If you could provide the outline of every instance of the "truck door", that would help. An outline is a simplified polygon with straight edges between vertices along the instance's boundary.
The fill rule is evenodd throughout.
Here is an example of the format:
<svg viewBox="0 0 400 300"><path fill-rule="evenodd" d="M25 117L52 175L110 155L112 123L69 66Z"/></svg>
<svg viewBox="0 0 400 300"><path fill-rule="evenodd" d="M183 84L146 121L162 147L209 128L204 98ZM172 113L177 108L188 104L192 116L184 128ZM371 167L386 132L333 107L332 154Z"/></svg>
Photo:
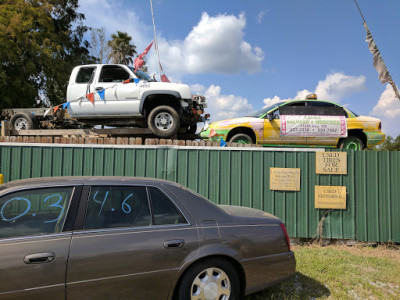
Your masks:
<svg viewBox="0 0 400 300"><path fill-rule="evenodd" d="M97 115L128 116L135 115L139 115L139 106L140 102L139 95L139 87L135 82L123 83L127 80L134 78L134 76L128 69L123 66L117 65L105 65L101 67L99 75L95 80L94 88L95 94L94 100L95 104L93 108ZM103 98L99 93L103 92Z"/></svg>

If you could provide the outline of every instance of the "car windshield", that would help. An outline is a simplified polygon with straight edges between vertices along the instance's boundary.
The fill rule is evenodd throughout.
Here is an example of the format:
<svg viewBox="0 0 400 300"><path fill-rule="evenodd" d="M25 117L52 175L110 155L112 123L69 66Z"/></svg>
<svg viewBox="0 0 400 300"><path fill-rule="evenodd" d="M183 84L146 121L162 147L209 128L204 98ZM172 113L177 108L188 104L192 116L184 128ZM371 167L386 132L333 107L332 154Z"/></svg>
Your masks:
<svg viewBox="0 0 400 300"><path fill-rule="evenodd" d="M156 81L152 78L147 74L139 70L137 70L134 68L129 66L129 68L139 79L149 81Z"/></svg>
<svg viewBox="0 0 400 300"><path fill-rule="evenodd" d="M276 103L254 113L248 116L248 117L252 117L259 118L266 114L269 111L285 103L286 102L279 102L277 103Z"/></svg>
<svg viewBox="0 0 400 300"><path fill-rule="evenodd" d="M359 115L353 111L347 108L346 109L352 113L355 117L359 117Z"/></svg>

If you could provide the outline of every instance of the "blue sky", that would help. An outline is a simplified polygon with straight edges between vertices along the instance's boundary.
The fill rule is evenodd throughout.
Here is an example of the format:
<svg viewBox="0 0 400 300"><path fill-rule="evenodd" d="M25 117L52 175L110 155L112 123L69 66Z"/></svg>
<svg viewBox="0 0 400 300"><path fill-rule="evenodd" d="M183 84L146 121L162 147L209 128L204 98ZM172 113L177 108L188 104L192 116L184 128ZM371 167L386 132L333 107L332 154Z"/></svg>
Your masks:
<svg viewBox="0 0 400 300"><path fill-rule="evenodd" d="M246 115L278 100L303 98L306 93L316 92L320 99L330 100L347 106L359 114L381 118L384 133L394 136L400 135L400 101L395 98L390 85L382 85L372 64L372 57L365 41L365 32L361 18L353 0L263 0L213 0L192 1L184 0L153 0L153 4L161 62L166 74L172 82L182 82L191 86L192 90L207 96L212 121ZM106 0L80 0L80 11L86 15L85 25L97 28L104 27L108 38L119 29L131 35L139 53L154 39L153 27L149 0L126 1ZM400 87L400 0L358 0L359 5L393 79ZM150 72L158 74L157 58L153 47L146 57Z"/></svg>

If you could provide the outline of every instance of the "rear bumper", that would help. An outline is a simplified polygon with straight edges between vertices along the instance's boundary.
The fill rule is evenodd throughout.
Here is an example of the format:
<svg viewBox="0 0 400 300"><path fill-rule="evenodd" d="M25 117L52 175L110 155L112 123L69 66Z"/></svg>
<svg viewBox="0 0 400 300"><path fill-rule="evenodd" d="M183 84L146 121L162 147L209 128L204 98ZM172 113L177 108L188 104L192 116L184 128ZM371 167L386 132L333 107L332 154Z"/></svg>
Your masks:
<svg viewBox="0 0 400 300"><path fill-rule="evenodd" d="M280 282L295 273L296 267L295 257L293 252L286 253L256 258L242 261L243 266L246 278L246 289L245 294L248 295L263 290Z"/></svg>
<svg viewBox="0 0 400 300"><path fill-rule="evenodd" d="M380 144L384 142L385 138L386 137L384 133L380 131L373 131L371 132L366 132L367 138L367 147L375 146Z"/></svg>

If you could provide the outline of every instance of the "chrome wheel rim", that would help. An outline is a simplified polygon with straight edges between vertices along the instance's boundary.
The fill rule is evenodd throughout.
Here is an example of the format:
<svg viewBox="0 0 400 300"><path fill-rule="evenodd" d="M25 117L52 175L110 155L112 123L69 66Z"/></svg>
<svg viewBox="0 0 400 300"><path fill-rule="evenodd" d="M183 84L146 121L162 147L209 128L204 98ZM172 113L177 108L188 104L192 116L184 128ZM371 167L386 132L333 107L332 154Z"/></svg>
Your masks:
<svg viewBox="0 0 400 300"><path fill-rule="evenodd" d="M24 130L28 128L28 123L26 119L21 117L16 120L14 124L14 128L17 130Z"/></svg>
<svg viewBox="0 0 400 300"><path fill-rule="evenodd" d="M192 284L191 289L191 299L194 300L206 299L207 300L212 300L216 299L221 300L225 300L229 299L231 292L231 286L229 278L227 274L222 270L218 268L210 267L200 272L195 278Z"/></svg>
<svg viewBox="0 0 400 300"><path fill-rule="evenodd" d="M172 115L166 112L162 112L158 114L157 114L155 118L155 125L157 129L162 131L166 131L170 130L173 126L174 124Z"/></svg>

